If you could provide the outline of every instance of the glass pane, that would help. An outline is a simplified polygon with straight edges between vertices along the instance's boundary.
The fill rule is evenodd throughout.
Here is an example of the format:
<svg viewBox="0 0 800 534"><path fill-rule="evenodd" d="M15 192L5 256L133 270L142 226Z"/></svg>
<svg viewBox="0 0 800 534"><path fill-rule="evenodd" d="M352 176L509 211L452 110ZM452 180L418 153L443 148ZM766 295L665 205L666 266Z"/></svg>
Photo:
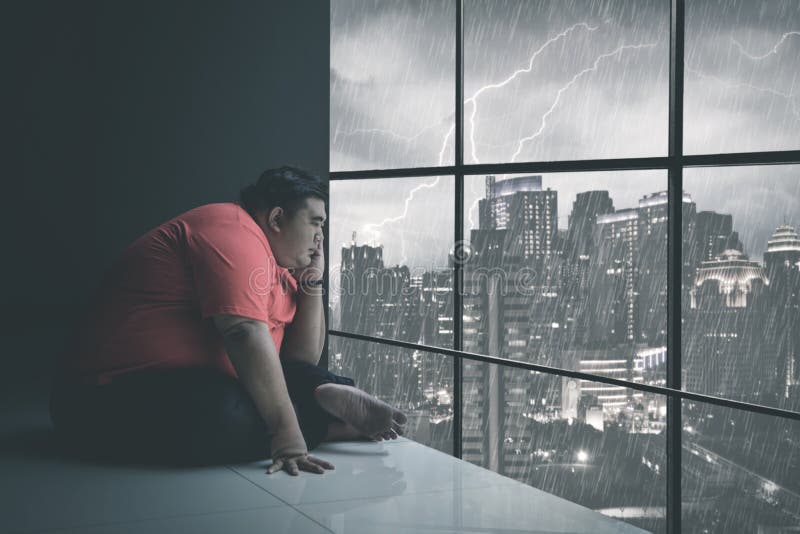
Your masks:
<svg viewBox="0 0 800 534"><path fill-rule="evenodd" d="M686 4L686 23L684 117L685 122L684 153L716 153L800 149L800 90L797 74L800 69L800 9L796 0L762 0L754 3L730 0L688 0Z"/></svg>
<svg viewBox="0 0 800 534"><path fill-rule="evenodd" d="M750 167L685 169L684 188L697 200L697 213L693 220L685 221L684 243L690 252L684 263L684 282L682 294L683 387L687 390L791 409L800 409L800 238L797 231L800 227L800 166L754 166Z"/></svg>
<svg viewBox="0 0 800 534"><path fill-rule="evenodd" d="M455 44L455 2L444 0L406 2L347 0L335 0L331 5L330 126L330 165L332 171L443 165L452 165L454 160Z"/></svg>
<svg viewBox="0 0 800 534"><path fill-rule="evenodd" d="M800 470L800 422L703 404L690 401L683 401L682 488L682 532L689 534L712 532L739 533L795 533L800 522L800 479L797 475Z"/></svg>
<svg viewBox="0 0 800 534"><path fill-rule="evenodd" d="M465 226L469 253L464 256L464 350L511 359L576 370L638 382L664 385L666 376L667 180L664 171L638 171L509 176L469 176L465 182ZM611 388L601 397L605 410L618 411L630 406L625 396Z"/></svg>
<svg viewBox="0 0 800 534"><path fill-rule="evenodd" d="M589 3L512 1L494 2L466 0L465 13L465 163L480 163L666 155L667 149L668 115L669 2L658 0L609 0Z"/></svg>
<svg viewBox="0 0 800 534"><path fill-rule="evenodd" d="M343 181L331 181L330 193L331 260L329 273L331 286L329 303L332 328L356 333L453 348L452 307L452 278L449 265L449 254L453 247L454 209L454 182L452 177L430 177Z"/></svg>
<svg viewBox="0 0 800 534"><path fill-rule="evenodd" d="M329 340L330 348L329 369L335 373L353 378L357 387L402 411L408 417L406 437L410 439L452 455L453 435L453 409L452 405L453 387L453 370L452 359L441 355L409 350L376 343L331 336Z"/></svg>
<svg viewBox="0 0 800 534"><path fill-rule="evenodd" d="M654 532L665 532L666 474L665 428L665 397L624 389L619 393L630 402L630 408L616 412L603 409L602 384L465 360L463 372L463 459L610 516Z"/></svg>

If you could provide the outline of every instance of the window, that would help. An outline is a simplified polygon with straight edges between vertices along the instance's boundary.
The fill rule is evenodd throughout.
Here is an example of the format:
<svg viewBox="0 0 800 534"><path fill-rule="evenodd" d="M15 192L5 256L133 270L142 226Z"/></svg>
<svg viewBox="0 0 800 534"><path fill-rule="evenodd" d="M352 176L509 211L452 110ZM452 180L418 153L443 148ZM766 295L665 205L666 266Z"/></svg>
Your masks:
<svg viewBox="0 0 800 534"><path fill-rule="evenodd" d="M455 0L371 2L336 0L331 11L331 257L329 261L332 365L366 390L412 413L414 439L653 532L764 531L796 524L800 443L800 137L798 68L800 64L800 11L793 1L619 0L587 3Z"/></svg>
<svg viewBox="0 0 800 534"><path fill-rule="evenodd" d="M797 85L797 70L800 65L800 10L796 2L771 0L755 3L726 0L694 0L686 2L685 105L685 133L684 152L688 154L704 154L722 152L793 150L800 148L800 90Z"/></svg>
<svg viewBox="0 0 800 534"><path fill-rule="evenodd" d="M331 1L331 45L330 98L332 111L330 125L330 163L332 171L452 165L454 161L454 119L455 3L450 1L424 1L412 6L382 2L365 3L359 0Z"/></svg>

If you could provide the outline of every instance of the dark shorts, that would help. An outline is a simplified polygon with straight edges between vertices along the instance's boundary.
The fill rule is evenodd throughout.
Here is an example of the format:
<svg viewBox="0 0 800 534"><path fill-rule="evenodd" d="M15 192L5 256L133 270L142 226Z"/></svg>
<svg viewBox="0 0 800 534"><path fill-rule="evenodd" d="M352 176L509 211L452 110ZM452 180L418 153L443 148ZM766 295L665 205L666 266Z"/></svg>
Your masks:
<svg viewBox="0 0 800 534"><path fill-rule="evenodd" d="M51 392L50 412L61 446L81 456L122 461L187 465L207 465L259 460L270 458L270 437L272 433L258 412L251 398L239 381L214 369L192 368L135 372L120 377L107 385L66 385L56 381ZM284 376L308 449L315 449L324 438L330 423L342 421L322 410L312 393L318 385L330 382L355 386L352 379L334 374L318 366L300 362L283 363Z"/></svg>

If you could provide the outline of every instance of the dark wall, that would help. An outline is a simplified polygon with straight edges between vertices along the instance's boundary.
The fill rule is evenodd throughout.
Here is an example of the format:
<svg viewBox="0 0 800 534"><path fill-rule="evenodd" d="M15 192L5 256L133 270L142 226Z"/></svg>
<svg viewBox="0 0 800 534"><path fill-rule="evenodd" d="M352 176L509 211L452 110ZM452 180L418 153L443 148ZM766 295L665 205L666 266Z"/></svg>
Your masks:
<svg viewBox="0 0 800 534"><path fill-rule="evenodd" d="M9 361L28 370L49 372L50 352L60 347L104 270L128 243L157 224L200 204L234 199L243 185L256 180L262 169L292 163L326 175L328 167L329 3L317 0L282 2L254 1L52 1L5 3L2 16L4 65L10 65L12 83L3 87L4 118L3 239L10 254L5 254L2 329Z"/></svg>

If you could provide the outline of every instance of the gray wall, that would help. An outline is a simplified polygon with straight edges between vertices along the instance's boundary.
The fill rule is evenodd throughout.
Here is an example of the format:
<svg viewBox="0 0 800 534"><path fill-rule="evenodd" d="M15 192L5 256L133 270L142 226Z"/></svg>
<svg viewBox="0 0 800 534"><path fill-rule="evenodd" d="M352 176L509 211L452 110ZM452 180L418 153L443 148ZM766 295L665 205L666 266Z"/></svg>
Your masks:
<svg viewBox="0 0 800 534"><path fill-rule="evenodd" d="M5 247L2 319L4 359L21 373L50 374L52 354L61 346L103 272L124 247L142 233L181 212L201 204L234 199L242 185L255 180L263 169L288 163L326 174L328 167L329 3L317 0L282 2L254 1L19 1L2 7L3 65L10 65L12 84L3 83L3 239ZM14 375L7 365L4 377Z"/></svg>

